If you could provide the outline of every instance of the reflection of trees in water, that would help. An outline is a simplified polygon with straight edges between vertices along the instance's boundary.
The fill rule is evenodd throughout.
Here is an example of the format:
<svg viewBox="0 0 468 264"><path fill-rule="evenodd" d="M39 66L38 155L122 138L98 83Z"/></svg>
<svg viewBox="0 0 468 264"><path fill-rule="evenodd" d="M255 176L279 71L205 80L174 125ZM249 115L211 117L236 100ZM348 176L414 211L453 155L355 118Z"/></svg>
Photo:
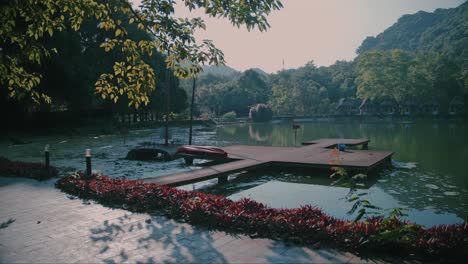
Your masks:
<svg viewBox="0 0 468 264"><path fill-rule="evenodd" d="M255 123L257 124L239 125L227 125L217 128L218 139L229 141L241 144L245 144L275 146L289 146L293 145L294 138L292 128L283 124L279 124L277 125L269 123ZM300 131L298 131L298 140L300 136Z"/></svg>
<svg viewBox="0 0 468 264"><path fill-rule="evenodd" d="M453 213L464 219L468 219L468 212L467 208L468 194L467 190L450 184L450 177L446 175L424 172L417 169L406 169L397 168L386 172L385 178L375 185L380 188L393 197L403 206L420 210L431 209L437 212L448 212Z"/></svg>
<svg viewBox="0 0 468 264"><path fill-rule="evenodd" d="M467 220L468 215L468 186L464 176L466 172L463 165L468 159L467 125L463 123L437 122L431 121L427 122L421 121L410 124L398 123L364 123L357 126L353 124L330 124L329 133L333 136L341 135L339 131L343 131L346 137L366 137L371 139L370 147L374 149L382 149L395 151L394 160L417 163L418 168L408 169L401 169L397 168L384 174L388 182L382 182L377 185L404 205L412 208L423 209L429 206L438 211L452 212ZM321 133L321 126L313 124L313 129L316 133Z"/></svg>
<svg viewBox="0 0 468 264"><path fill-rule="evenodd" d="M466 173L465 165L468 158L468 125L465 121L449 120L418 120L410 124L396 120L388 120L359 122L359 120L336 120L327 122L301 123L301 128L298 132L298 141L322 138L369 138L371 142L369 148L376 150L391 150L395 152L393 159L402 162L417 162L417 168L409 169L396 168L385 173L383 177L388 182L379 182L377 186L397 199L405 206L420 209L431 207L439 211L453 212L467 220L468 216L468 190L468 182L465 177ZM294 132L289 122L278 124L254 124L255 128L261 127L267 131L271 131L271 139L261 142L250 137L248 127L238 127L237 133L229 138L235 142L279 146L292 146L294 142ZM432 189L430 184L438 187L438 189ZM217 135L224 137L227 133Z"/></svg>
<svg viewBox="0 0 468 264"><path fill-rule="evenodd" d="M231 136L236 135L238 132L238 127L236 126L232 126L232 125L230 126L226 126L218 127L218 131L219 130L223 133L227 134Z"/></svg>
<svg viewBox="0 0 468 264"><path fill-rule="evenodd" d="M326 170L316 170L308 168L275 166L273 167L253 170L238 174L234 179L230 179L227 184L219 185L209 185L199 190L201 191L217 195L228 196L253 188L270 181L278 181L290 183L330 186L336 180L329 177L330 172ZM367 182L365 186L359 187L359 189L367 189L371 186L376 183L377 177L374 177ZM340 185L335 186L340 188Z"/></svg>
<svg viewBox="0 0 468 264"><path fill-rule="evenodd" d="M249 127L249 135L251 139L255 139L257 142L261 142L270 141L272 137L272 130L270 126L262 125L250 124Z"/></svg>

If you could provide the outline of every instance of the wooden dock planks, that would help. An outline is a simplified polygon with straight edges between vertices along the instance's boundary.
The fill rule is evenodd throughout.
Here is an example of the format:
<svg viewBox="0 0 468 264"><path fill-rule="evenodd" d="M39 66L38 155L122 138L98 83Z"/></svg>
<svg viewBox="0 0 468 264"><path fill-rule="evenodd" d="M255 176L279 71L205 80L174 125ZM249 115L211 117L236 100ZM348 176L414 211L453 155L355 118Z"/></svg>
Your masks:
<svg viewBox="0 0 468 264"><path fill-rule="evenodd" d="M145 182L155 183L164 185L179 186L192 183L220 177L220 176L250 169L254 167L258 167L263 166L268 164L265 163L247 159L245 160L240 160L212 166L201 169L193 170L185 172L168 175L149 179L144 179Z"/></svg>
<svg viewBox="0 0 468 264"><path fill-rule="evenodd" d="M339 157L330 157L330 148L339 144L345 144L349 146L368 145L369 139L320 139L315 141L303 142L307 145L299 148L291 147L280 147L258 146L239 145L226 147L222 149L227 152L229 158L235 161L208 167L202 169L179 173L143 180L149 182L174 186L178 186L214 178L237 172L275 164L290 165L319 168L328 168L335 166L366 171L371 170L383 163L391 159L393 152L389 151L377 151L359 150L351 149L339 152ZM337 160L333 164L329 164L331 159Z"/></svg>

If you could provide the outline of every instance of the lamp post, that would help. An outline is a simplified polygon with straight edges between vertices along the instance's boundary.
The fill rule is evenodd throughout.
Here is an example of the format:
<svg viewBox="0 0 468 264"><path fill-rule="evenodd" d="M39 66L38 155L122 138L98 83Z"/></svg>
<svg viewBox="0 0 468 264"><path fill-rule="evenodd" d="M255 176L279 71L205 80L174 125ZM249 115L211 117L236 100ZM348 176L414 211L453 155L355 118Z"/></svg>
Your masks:
<svg viewBox="0 0 468 264"><path fill-rule="evenodd" d="M47 172L49 172L50 164L50 159L49 148L49 144L46 144L44 149L45 161L45 168Z"/></svg>
<svg viewBox="0 0 468 264"><path fill-rule="evenodd" d="M164 128L165 134L165 141L164 145L168 147L169 139L169 124L170 104L170 100L171 82L171 78L169 68L170 67L166 66L165 76L166 86L166 96L165 115L165 130ZM170 56L170 52L168 51L167 55L168 57Z"/></svg>
<svg viewBox="0 0 468 264"><path fill-rule="evenodd" d="M300 125L295 123L293 120L293 124L292 127L294 130L295 135L294 140L295 138L294 143L295 143L294 146L298 145L297 144L296 142L297 138L297 131L300 127Z"/></svg>
<svg viewBox="0 0 468 264"><path fill-rule="evenodd" d="M91 178L91 149L86 149L85 153L86 161L86 178Z"/></svg>
<svg viewBox="0 0 468 264"><path fill-rule="evenodd" d="M196 78L193 78L192 95L191 101L190 116L190 120L189 137L189 145L192 145L192 133L193 119L194 101L195 94L196 82Z"/></svg>

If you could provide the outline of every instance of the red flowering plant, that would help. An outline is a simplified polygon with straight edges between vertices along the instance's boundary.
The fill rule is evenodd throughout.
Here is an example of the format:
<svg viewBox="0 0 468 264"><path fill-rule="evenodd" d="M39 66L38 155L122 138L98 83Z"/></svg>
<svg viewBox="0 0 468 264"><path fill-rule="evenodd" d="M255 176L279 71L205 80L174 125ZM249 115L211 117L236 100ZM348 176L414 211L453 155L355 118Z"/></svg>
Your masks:
<svg viewBox="0 0 468 264"><path fill-rule="evenodd" d="M9 177L21 177L30 178L38 180L44 180L58 175L58 171L56 167L51 166L47 169L44 164L18 161L12 161L3 157L0 157L0 176Z"/></svg>
<svg viewBox="0 0 468 264"><path fill-rule="evenodd" d="M223 197L194 191L188 191L141 181L110 178L106 176L94 174L91 179L86 179L82 173L77 173L57 180L56 186L64 192L84 198L92 199L108 205L115 206L138 212L157 212L173 218L199 225L230 232L241 232L257 237L263 237L293 241L300 243L311 244L319 242L356 252L377 251L386 252L391 248L395 254L414 253L419 256L428 257L453 258L460 259L467 256L468 248L468 227L467 223L436 227L427 229L401 221L397 217L390 220L374 217L368 218L364 221L351 221L335 218L326 214L322 210L310 205L292 209L275 209L247 198L236 201ZM411 235L407 235L406 229L411 229Z"/></svg>

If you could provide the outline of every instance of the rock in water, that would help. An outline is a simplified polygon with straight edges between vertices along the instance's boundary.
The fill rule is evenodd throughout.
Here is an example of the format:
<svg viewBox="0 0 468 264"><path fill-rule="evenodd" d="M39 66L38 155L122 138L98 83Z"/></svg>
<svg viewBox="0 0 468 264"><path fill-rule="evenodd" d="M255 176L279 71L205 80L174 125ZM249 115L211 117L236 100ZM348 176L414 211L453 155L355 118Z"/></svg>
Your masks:
<svg viewBox="0 0 468 264"><path fill-rule="evenodd" d="M129 151L126 157L126 159L131 160L152 161L168 161L172 160L172 156L167 152L163 150L159 149L151 148L140 148L136 149L133 149Z"/></svg>
<svg viewBox="0 0 468 264"><path fill-rule="evenodd" d="M10 141L15 145L20 145L33 143L30 141L25 141L15 137L10 137Z"/></svg>

